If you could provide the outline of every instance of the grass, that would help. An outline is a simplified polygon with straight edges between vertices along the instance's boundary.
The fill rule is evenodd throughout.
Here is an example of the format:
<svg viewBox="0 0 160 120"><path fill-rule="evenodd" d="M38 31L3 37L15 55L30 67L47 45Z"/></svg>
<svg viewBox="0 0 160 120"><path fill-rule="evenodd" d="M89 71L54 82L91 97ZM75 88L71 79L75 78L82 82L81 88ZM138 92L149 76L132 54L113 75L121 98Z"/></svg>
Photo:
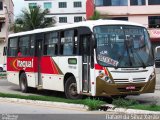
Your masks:
<svg viewBox="0 0 160 120"><path fill-rule="evenodd" d="M104 105L104 102L99 100L88 98L84 99L74 100L63 98L48 96L44 96L28 95L27 96L16 94L0 93L0 97L15 98L21 99L34 100L48 101L53 102L62 102L67 103L80 104L85 105L89 107L89 110L95 110L99 108L103 103Z"/></svg>
<svg viewBox="0 0 160 120"><path fill-rule="evenodd" d="M117 107L127 108L136 109L143 110L156 111L160 111L160 105L156 105L156 103L155 103L148 105L140 104L138 101L134 100L127 99L117 98L119 99L114 99L112 103L113 104Z"/></svg>
<svg viewBox="0 0 160 120"><path fill-rule="evenodd" d="M129 108L134 109L146 110L153 111L160 111L160 106L156 105L156 106L149 105L145 105L137 104L139 105L132 106Z"/></svg>
<svg viewBox="0 0 160 120"><path fill-rule="evenodd" d="M84 99L74 100L58 97L49 96L45 95L40 96L34 95L26 95L28 96L24 95L14 94L4 93L0 93L0 97L15 98L21 99L34 100L48 101L53 102L62 102L67 103L80 104L85 105L89 107L89 110L96 110L100 108L101 106L102 105L106 103L105 101L102 101L98 99L92 98L88 98ZM117 99L113 99L112 104L116 106L117 107L127 108L136 109L144 110L155 111L160 111L160 106L158 105L156 105L156 103L148 105L141 104L135 100L123 99L124 98L119 98Z"/></svg>
<svg viewBox="0 0 160 120"><path fill-rule="evenodd" d="M137 105L139 103L135 100L129 100L121 98L117 98L119 99L113 99L112 105L113 104L118 107L121 107L126 108L130 106Z"/></svg>
<svg viewBox="0 0 160 120"><path fill-rule="evenodd" d="M6 77L6 73L0 73L0 77Z"/></svg>

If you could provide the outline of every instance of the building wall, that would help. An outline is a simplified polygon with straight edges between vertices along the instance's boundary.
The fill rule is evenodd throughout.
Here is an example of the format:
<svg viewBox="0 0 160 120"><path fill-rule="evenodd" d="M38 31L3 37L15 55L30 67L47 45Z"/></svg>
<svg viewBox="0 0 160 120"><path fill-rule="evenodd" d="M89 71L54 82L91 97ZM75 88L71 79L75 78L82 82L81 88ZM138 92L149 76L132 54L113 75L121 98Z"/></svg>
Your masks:
<svg viewBox="0 0 160 120"><path fill-rule="evenodd" d="M95 5L94 7L94 0L87 0L86 3L86 18L87 20L91 18L90 17L94 14Z"/></svg>
<svg viewBox="0 0 160 120"><path fill-rule="evenodd" d="M148 16L160 16L160 5L148 5L148 0L146 0L146 5L130 5L130 0L128 0L128 6L96 6L96 11L97 9L100 13L103 19L104 18L121 17L128 17L128 20L131 21L140 23L147 27L148 27Z"/></svg>
<svg viewBox="0 0 160 120"><path fill-rule="evenodd" d="M36 0L38 1L27 0L26 2L25 0L25 5L28 9L29 7L29 3L37 3L37 5L41 7L43 10L44 8L44 3L47 2L51 2L52 4L52 8L48 10L50 11L49 15L46 16L48 17L52 17L57 21L56 25L60 25L74 23L74 16L82 16L83 19L81 20L86 19L86 0L46 0L40 1ZM80 2L82 3L82 7L74 8L73 3L73 2L77 2L75 1ZM67 2L67 8L59 8L59 2ZM67 23L59 23L59 17L67 17Z"/></svg>
<svg viewBox="0 0 160 120"><path fill-rule="evenodd" d="M0 0L1 1L3 2L3 6L3 10L0 10L0 18L5 20L4 21L3 23L2 21L2 26L0 34L0 64L2 64L6 63L6 57L3 56L3 50L4 46L8 45L7 44L7 42L9 31L9 26L13 21L14 16L13 15L13 11L14 5L12 0ZM4 7L5 6L7 6L7 9ZM8 8L8 13L7 11ZM9 18L10 15L10 20Z"/></svg>

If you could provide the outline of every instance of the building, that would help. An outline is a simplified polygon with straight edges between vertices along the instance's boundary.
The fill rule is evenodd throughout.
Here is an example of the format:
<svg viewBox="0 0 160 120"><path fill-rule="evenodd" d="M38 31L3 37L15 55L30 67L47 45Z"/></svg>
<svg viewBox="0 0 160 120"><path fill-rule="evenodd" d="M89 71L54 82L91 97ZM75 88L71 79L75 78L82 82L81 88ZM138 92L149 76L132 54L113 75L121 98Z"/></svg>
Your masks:
<svg viewBox="0 0 160 120"><path fill-rule="evenodd" d="M4 46L6 46L7 41L7 37L9 33L9 26L13 21L14 14L13 13L13 9L14 5L12 0L0 0L0 64L2 64L6 63L5 58L4 56L3 58L3 50Z"/></svg>
<svg viewBox="0 0 160 120"><path fill-rule="evenodd" d="M148 30L150 34L151 39L153 46L153 47L158 46L160 46L160 0L95 0L96 10L98 10L100 13L102 18L107 19L121 20L125 20L139 23L144 25Z"/></svg>
<svg viewBox="0 0 160 120"><path fill-rule="evenodd" d="M40 6L43 9L47 9L49 10L49 14L46 17L50 18L51 17L55 19L56 21L56 25L70 24L76 22L82 21L85 20L90 17L93 13L94 8L94 4L93 0L25 0L27 8L36 6Z"/></svg>

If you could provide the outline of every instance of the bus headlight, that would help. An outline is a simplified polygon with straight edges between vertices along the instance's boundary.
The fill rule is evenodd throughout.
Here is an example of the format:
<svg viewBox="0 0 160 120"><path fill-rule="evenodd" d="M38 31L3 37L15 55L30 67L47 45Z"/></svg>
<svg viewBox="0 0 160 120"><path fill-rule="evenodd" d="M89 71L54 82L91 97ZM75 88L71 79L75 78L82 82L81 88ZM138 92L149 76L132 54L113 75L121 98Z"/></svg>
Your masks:
<svg viewBox="0 0 160 120"><path fill-rule="evenodd" d="M100 78L108 83L112 83L112 82L109 76L106 75L103 71L99 71L99 76Z"/></svg>
<svg viewBox="0 0 160 120"><path fill-rule="evenodd" d="M106 82L111 83L113 82L111 80L110 77L106 76L105 79Z"/></svg>

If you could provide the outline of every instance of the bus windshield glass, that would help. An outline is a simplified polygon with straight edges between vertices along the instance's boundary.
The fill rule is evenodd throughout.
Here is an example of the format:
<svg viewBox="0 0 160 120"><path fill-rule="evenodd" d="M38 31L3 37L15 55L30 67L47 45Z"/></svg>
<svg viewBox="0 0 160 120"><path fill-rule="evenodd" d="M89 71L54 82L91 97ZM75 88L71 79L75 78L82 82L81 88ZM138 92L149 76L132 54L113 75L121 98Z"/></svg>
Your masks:
<svg viewBox="0 0 160 120"><path fill-rule="evenodd" d="M152 52L151 45L148 34L147 30L145 28L137 26L123 25L112 25L106 26L108 25L104 26L98 26L94 27L94 32L97 43L96 51L97 55L97 61L100 65L108 67L113 67L117 68L121 67L122 68L137 67L141 67L145 68L145 67L154 65L154 61Z"/></svg>

